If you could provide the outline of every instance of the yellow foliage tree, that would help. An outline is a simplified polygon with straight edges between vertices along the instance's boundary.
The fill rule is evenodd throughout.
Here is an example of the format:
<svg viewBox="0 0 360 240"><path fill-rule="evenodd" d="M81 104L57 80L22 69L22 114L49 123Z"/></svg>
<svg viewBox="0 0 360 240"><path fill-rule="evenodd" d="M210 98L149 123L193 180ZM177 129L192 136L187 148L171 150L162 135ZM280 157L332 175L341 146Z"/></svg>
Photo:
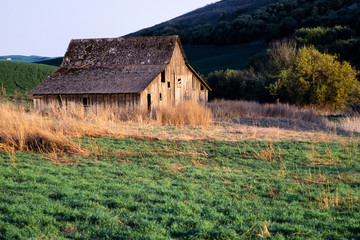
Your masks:
<svg viewBox="0 0 360 240"><path fill-rule="evenodd" d="M323 107L329 107L333 110L340 110L351 104L359 99L359 83L356 77L358 73L348 62L342 62L338 61L336 56L328 55L330 54L321 53L312 46L299 49L297 53L292 67L282 71L277 81L270 87L272 95L286 101L301 104L308 104Z"/></svg>

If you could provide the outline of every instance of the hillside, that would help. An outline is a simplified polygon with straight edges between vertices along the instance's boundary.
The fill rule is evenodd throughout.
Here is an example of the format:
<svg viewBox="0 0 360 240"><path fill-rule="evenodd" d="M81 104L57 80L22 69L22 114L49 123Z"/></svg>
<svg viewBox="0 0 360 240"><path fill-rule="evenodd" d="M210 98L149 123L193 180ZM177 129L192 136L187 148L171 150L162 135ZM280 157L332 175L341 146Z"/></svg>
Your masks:
<svg viewBox="0 0 360 240"><path fill-rule="evenodd" d="M188 60L191 66L199 73L203 75L207 75L211 72L218 70L233 69L242 69L246 67L251 59L256 55L263 52L267 49L268 45L266 44L259 44L255 45L245 44L238 45L221 46L215 45L184 45L184 50Z"/></svg>
<svg viewBox="0 0 360 240"><path fill-rule="evenodd" d="M7 61L0 61L0 85L2 84L6 90L6 94L12 94L16 91L21 93L25 93L31 90L43 80L57 69L57 67L50 66L41 64Z"/></svg>
<svg viewBox="0 0 360 240"><path fill-rule="evenodd" d="M61 64L63 60L63 57L56 57L58 58L54 58L46 60L44 60L35 62L33 63L42 64L49 65L59 67Z"/></svg>
<svg viewBox="0 0 360 240"><path fill-rule="evenodd" d="M175 35L180 36L190 63L200 72L204 74L216 70L230 68L242 69L248 63L251 57L263 51L264 47L260 47L258 51L251 56L239 49L234 50L234 54L242 60L232 58L220 60L220 65L216 65L218 54L223 46L243 44L243 50L248 50L244 46L263 45L267 43L285 38L301 38L300 45L304 43L314 45L320 50L333 54L340 55L340 59L348 61L353 65L360 69L360 19L360 4L355 0L294 0L290 1L286 0L271 1L261 0L250 1L244 0L223 0L154 26L128 35L132 36ZM209 45L209 49L216 45L216 51L211 51L205 55L197 55L196 63L192 62L192 57L197 53L204 52L204 45ZM320 31L315 32L307 29L321 27ZM207 65L207 69L200 67ZM225 56L227 50L224 47ZM342 25L344 30L340 31Z"/></svg>
<svg viewBox="0 0 360 240"><path fill-rule="evenodd" d="M225 0L212 4L168 21L136 32L129 35L138 36L163 35L171 35L175 34L180 35L184 44L219 44L224 45L233 44L248 43L253 41L262 40L270 41L276 39L292 36L296 29L304 27L333 27L337 25L349 26L355 33L359 34L360 28L360 20L358 16L360 8L357 0L294 0L290 1L286 0L271 1L261 0L250 1L240 0Z"/></svg>
<svg viewBox="0 0 360 240"><path fill-rule="evenodd" d="M271 3L277 2L279 0L224 0L219 2L205 6L165 22L161 23L149 28L141 30L129 35L146 35L151 33L155 33L163 28L170 30L174 28L181 29L181 31L186 31L191 29L197 26L208 24L215 24L220 21L231 21L241 15L250 14L256 10Z"/></svg>

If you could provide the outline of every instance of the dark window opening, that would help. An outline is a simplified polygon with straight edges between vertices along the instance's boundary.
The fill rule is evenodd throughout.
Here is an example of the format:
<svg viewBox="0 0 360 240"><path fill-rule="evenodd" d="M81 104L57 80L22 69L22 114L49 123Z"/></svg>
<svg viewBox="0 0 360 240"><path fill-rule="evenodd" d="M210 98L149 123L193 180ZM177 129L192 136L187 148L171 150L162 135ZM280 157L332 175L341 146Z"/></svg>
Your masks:
<svg viewBox="0 0 360 240"><path fill-rule="evenodd" d="M161 74L161 82L164 83L165 83L165 69Z"/></svg>
<svg viewBox="0 0 360 240"><path fill-rule="evenodd" d="M170 88L170 82L167 82L168 88Z"/></svg>
<svg viewBox="0 0 360 240"><path fill-rule="evenodd" d="M58 95L58 100L60 108L62 108L63 104L62 99L60 95Z"/></svg>
<svg viewBox="0 0 360 240"><path fill-rule="evenodd" d="M162 101L162 93L160 93L160 101Z"/></svg>
<svg viewBox="0 0 360 240"><path fill-rule="evenodd" d="M89 99L87 98L83 98L83 105L84 107L88 107L89 103Z"/></svg>
<svg viewBox="0 0 360 240"><path fill-rule="evenodd" d="M203 91L204 90L204 86L202 84L201 86L201 90Z"/></svg>
<svg viewBox="0 0 360 240"><path fill-rule="evenodd" d="M180 86L181 82L181 78L178 79L178 83Z"/></svg>
<svg viewBox="0 0 360 240"><path fill-rule="evenodd" d="M148 94L147 97L147 105L148 111L151 111L151 94Z"/></svg>
<svg viewBox="0 0 360 240"><path fill-rule="evenodd" d="M195 90L195 83L194 76L192 76L192 89Z"/></svg>

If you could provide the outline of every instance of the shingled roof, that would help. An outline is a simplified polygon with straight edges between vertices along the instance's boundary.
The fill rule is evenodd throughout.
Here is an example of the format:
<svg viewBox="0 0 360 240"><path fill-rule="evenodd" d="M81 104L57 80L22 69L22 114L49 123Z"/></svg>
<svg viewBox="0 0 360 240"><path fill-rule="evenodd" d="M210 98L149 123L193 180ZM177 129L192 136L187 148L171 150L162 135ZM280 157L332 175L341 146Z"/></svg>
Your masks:
<svg viewBox="0 0 360 240"><path fill-rule="evenodd" d="M182 47L178 36L163 36L159 37L127 37L100 39L79 39L71 41L63 60L62 64L58 70L46 79L32 91L32 94L85 94L118 93L140 93L161 73L170 62L176 43L179 43L180 47L183 52ZM210 89L206 84L189 65L184 54L184 59L190 70L194 72L205 85Z"/></svg>

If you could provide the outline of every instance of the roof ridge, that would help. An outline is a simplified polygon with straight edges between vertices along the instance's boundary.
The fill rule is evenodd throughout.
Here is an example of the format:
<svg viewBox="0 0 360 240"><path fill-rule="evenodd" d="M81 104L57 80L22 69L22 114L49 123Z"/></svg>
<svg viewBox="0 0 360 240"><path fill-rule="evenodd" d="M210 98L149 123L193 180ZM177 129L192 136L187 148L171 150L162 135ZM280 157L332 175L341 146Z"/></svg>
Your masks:
<svg viewBox="0 0 360 240"><path fill-rule="evenodd" d="M169 35L165 36L138 36L140 37L132 36L124 36L118 37L100 38L85 38L71 39L71 41L76 41L93 40L108 40L125 39L129 39L133 38L135 39L156 38L179 38L179 35Z"/></svg>

